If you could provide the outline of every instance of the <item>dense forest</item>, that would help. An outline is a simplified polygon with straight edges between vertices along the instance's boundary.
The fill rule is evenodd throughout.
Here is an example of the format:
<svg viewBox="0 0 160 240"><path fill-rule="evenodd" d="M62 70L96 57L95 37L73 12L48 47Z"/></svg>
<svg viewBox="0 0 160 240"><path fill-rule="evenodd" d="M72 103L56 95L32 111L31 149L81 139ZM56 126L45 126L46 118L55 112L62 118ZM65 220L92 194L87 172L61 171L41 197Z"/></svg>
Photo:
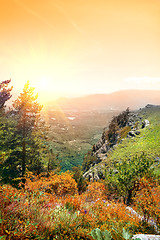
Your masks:
<svg viewBox="0 0 160 240"><path fill-rule="evenodd" d="M109 239L118 240L131 239L133 235L142 234L154 234L158 235L160 230L160 189L159 185L160 179L160 172L159 168L160 162L160 107L146 108L139 112L142 124L144 119L149 119L150 125L149 127L140 126L140 122L134 120L134 127L130 122L130 113L129 109L112 118L108 128L104 130L102 135L101 148L95 143L90 151L86 152L82 166L75 166L69 171L61 172L61 162L66 159L59 159L59 156L53 151L50 126L46 124L41 115L42 107L38 102L38 98L28 81L24 86L23 91L13 103L10 108L6 108L6 103L12 96L11 80L7 80L0 83L0 204L0 239L6 240L35 239L43 240L64 239ZM102 145L106 147L105 159L100 159L100 156L104 155L104 148L102 153ZM132 118L136 119L137 115L132 114ZM94 177L99 170L98 178ZM92 177L90 179L87 174Z"/></svg>

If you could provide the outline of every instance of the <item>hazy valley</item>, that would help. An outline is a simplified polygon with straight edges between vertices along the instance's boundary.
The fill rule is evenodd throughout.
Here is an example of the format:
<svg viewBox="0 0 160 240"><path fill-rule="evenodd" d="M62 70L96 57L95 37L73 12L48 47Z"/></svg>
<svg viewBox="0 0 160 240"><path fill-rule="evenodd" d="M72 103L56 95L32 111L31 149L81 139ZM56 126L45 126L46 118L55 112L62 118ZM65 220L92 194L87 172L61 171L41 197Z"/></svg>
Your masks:
<svg viewBox="0 0 160 240"><path fill-rule="evenodd" d="M108 110L104 112L92 111L62 111L54 111L56 110L50 111L45 112L45 117L46 121L50 126L49 137L51 141L51 146L55 154L59 154L59 159L63 161L61 163L63 171L69 169L71 170L72 166L82 165L83 159L85 154L91 149L92 149L92 145L96 143L101 136L103 130L109 123L113 116L118 114L119 111Z"/></svg>

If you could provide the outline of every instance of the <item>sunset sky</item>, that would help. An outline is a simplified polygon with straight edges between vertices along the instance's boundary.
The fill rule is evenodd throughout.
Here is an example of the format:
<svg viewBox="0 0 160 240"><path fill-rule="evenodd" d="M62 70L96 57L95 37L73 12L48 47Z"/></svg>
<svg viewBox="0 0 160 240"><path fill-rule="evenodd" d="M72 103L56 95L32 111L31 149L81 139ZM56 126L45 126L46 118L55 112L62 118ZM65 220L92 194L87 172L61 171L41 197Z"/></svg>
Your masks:
<svg viewBox="0 0 160 240"><path fill-rule="evenodd" d="M41 98L50 99L59 95L68 96L78 96L87 94L102 93L108 93L123 89L153 89L160 90L160 0L0 0L0 81L12 78L13 90L21 92L25 83L29 80L31 85L35 87Z"/></svg>

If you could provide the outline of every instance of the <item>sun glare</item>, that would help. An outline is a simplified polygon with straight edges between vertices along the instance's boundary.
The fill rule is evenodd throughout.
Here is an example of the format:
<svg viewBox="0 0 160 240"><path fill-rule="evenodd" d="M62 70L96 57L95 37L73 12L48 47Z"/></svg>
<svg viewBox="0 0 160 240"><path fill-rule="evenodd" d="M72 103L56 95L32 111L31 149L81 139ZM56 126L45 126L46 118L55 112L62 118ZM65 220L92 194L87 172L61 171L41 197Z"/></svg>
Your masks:
<svg viewBox="0 0 160 240"><path fill-rule="evenodd" d="M72 78L70 78L70 81L64 81L66 80L64 76L63 77L63 72L62 74L58 73L54 73L54 77L52 73L50 75L52 76L49 76L49 73L44 76L45 75L43 75L35 80L34 81L33 87L35 88L35 92L38 93L38 98L40 103L44 105L49 102L52 102L62 97L75 97L82 94L78 93L77 94L77 89L76 89ZM68 78L69 80L70 75L69 73L68 77L66 73L67 80Z"/></svg>
<svg viewBox="0 0 160 240"><path fill-rule="evenodd" d="M51 81L50 82L49 78L44 77L40 79L41 80L36 81L35 85L35 89L38 94L38 99L40 103L44 105L50 101L53 101L61 96L60 95L58 92L54 92L53 85Z"/></svg>
<svg viewBox="0 0 160 240"><path fill-rule="evenodd" d="M48 87L48 82L47 78L42 78L39 82L39 87L38 85L39 90L43 91L47 91L47 89L49 86Z"/></svg>
<svg viewBox="0 0 160 240"><path fill-rule="evenodd" d="M45 104L49 99L49 82L47 78L44 77L42 78L35 83L35 89L38 94L38 98L40 103L43 104Z"/></svg>

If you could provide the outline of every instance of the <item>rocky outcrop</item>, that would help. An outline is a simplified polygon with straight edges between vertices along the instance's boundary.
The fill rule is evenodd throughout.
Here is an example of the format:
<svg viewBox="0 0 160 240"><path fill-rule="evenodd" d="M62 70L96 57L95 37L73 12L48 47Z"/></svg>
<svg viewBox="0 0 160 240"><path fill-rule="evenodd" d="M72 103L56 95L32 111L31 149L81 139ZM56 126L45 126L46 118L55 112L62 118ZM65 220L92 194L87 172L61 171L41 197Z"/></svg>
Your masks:
<svg viewBox="0 0 160 240"><path fill-rule="evenodd" d="M129 112L129 110L128 109L117 116L113 118L109 126L103 130L102 136L99 140L93 147L91 154L94 158L94 161L91 162L88 168L85 172L84 175L85 178L98 180L99 178L103 178L105 175L96 169L98 164L107 158L108 154L108 152L114 150L115 147L122 142L124 138L134 138L139 135L141 131L140 130L145 128L149 126L150 124L149 120L147 119L143 120L142 117L142 110L148 109L152 109L152 105L148 104L144 109L141 109L137 111ZM160 106L155 106L159 108L160 108ZM123 136L124 134L125 132L125 136Z"/></svg>
<svg viewBox="0 0 160 240"><path fill-rule="evenodd" d="M83 177L86 178L90 181L98 181L100 179L104 179L105 177L105 171L103 171L104 167L102 166L96 165L92 167L90 169L84 173Z"/></svg>
<svg viewBox="0 0 160 240"><path fill-rule="evenodd" d="M99 161L98 162L103 160L106 159L108 151L115 147L119 140L120 140L120 136L117 132L117 134L115 134L115 138L114 141L109 141L107 136L108 132L107 133L108 128L105 128L102 135L101 139L94 145L94 148L93 155L95 155ZM139 129L142 128L142 118L135 112L129 112L128 114L128 118L124 125L123 124L123 128L127 126L130 127L131 131L128 132L127 137L135 137L135 136L140 134L140 133ZM148 126L148 122L150 121L146 120L147 121L145 126Z"/></svg>

